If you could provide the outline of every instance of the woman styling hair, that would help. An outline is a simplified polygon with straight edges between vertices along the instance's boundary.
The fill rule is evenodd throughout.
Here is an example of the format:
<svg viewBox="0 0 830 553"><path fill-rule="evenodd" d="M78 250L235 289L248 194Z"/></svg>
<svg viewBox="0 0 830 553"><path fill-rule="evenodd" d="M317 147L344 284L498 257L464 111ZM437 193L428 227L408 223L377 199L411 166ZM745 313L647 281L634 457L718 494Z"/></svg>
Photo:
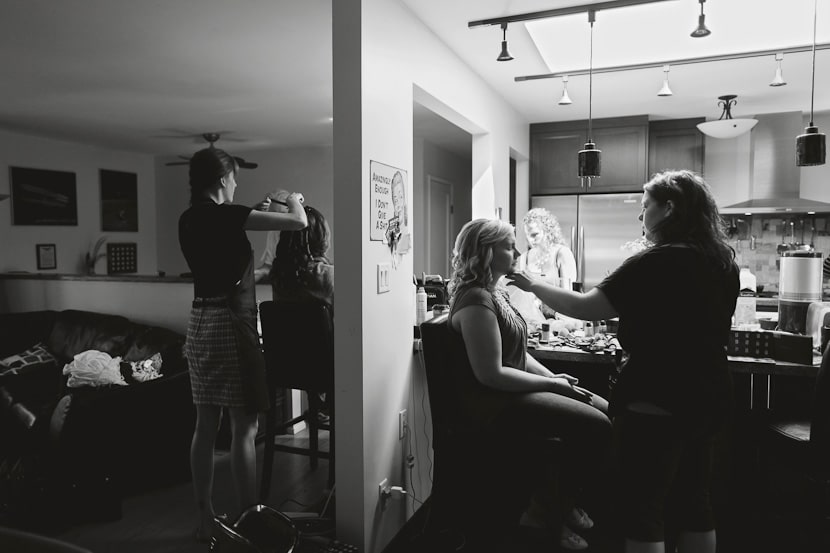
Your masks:
<svg viewBox="0 0 830 553"><path fill-rule="evenodd" d="M195 153L190 161L189 176L191 192L191 205L179 218L179 236L180 246L194 279L194 298L187 330L185 346L196 413L196 423L191 448L191 466L194 490L199 516L196 538L203 542L211 538L215 515L212 501L214 445L224 408L229 413L231 434L231 471L240 511L255 503L256 471L255 439L258 413L268 408L264 366L256 326L257 313L253 272L253 253L246 234L248 230L298 230L306 227L307 221L298 192L288 196L288 213L270 213L266 201L254 208L233 204L239 167L235 159L221 149L207 148Z"/></svg>
<svg viewBox="0 0 830 553"><path fill-rule="evenodd" d="M631 257L593 289L584 294L558 289L524 272L508 277L518 287L533 292L554 309L573 317L589 320L619 317L618 340L629 356L611 392L611 412L617 437L620 491L619 503L628 552L661 553L665 550L664 511L677 505L680 528L677 551L714 552L716 544L714 520L709 500L714 436L729 415L732 402L731 382L727 364L726 347L739 289L738 273L711 190L700 176L690 171L667 171L655 175L643 188L641 220L646 239L655 245ZM674 485L677 497L668 497Z"/></svg>

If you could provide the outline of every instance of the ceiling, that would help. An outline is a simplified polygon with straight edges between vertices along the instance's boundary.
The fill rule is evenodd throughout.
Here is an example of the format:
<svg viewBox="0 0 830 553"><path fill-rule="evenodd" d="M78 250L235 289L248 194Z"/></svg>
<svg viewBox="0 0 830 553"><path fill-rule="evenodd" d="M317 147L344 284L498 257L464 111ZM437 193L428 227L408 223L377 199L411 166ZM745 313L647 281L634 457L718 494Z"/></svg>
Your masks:
<svg viewBox="0 0 830 553"><path fill-rule="evenodd" d="M0 58L4 85L0 86L0 125L2 129L157 155L188 154L204 143L200 133L221 131L219 146L231 141L238 150L331 143L332 85L331 0L246 0L242 3L213 0L77 0L69 3L50 0L9 0L0 23ZM590 28L585 14L510 25L506 34L514 61L496 62L502 36L499 26L468 28L469 21L576 5L580 0L394 0L404 4L488 84L530 122L582 119L588 117L588 76L571 76L568 85L572 105L557 106L562 87L560 78L516 82L515 77L587 69ZM690 39L700 8L696 0L674 0L655 4L598 11L593 35L594 67L748 51L809 45L812 41L813 0L790 0L786 3L751 0L708 1L704 6L710 37ZM672 66L668 76L674 96L656 97L664 76L662 68L593 75L592 112L593 118L647 114L653 119L720 116L717 95L738 94L734 115L796 111L809 112L811 54L786 54L783 65L786 87L768 87L776 66L773 57ZM441 125L428 110L416 110L415 129L451 147L456 140L470 141L457 127ZM830 50L817 51L815 111L830 111ZM818 43L830 42L830 17L819 12Z"/></svg>

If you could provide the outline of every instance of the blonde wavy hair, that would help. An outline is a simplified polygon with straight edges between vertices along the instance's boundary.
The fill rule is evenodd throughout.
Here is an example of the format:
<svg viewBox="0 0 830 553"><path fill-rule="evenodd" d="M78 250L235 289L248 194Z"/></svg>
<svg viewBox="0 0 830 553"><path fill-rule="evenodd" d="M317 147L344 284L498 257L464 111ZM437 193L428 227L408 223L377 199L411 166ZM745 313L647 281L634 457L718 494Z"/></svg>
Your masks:
<svg viewBox="0 0 830 553"><path fill-rule="evenodd" d="M549 245L565 245L565 239L562 233L561 227L556 217L544 208L532 208L526 214L523 219L524 228L526 233L528 225L533 224L538 225L544 232Z"/></svg>
<svg viewBox="0 0 830 553"><path fill-rule="evenodd" d="M456 238L453 252L452 265L453 273L448 286L451 305L458 292L467 287L474 285L492 289L495 284L490 266L493 259L493 249L495 245L515 235L515 229L511 224L497 219L482 219L474 219L464 225Z"/></svg>

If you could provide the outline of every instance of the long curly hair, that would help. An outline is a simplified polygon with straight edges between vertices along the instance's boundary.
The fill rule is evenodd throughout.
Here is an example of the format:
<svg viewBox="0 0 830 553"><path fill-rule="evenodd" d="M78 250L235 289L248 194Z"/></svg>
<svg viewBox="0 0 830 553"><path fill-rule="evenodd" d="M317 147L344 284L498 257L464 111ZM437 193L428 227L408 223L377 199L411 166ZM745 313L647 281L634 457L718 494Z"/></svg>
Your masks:
<svg viewBox="0 0 830 553"><path fill-rule="evenodd" d="M523 219L524 228L527 229L530 224L535 224L541 228L544 232L549 245L565 245L565 239L562 233L561 227L556 217L544 208L531 208L525 215Z"/></svg>
<svg viewBox="0 0 830 553"><path fill-rule="evenodd" d="M328 263L327 253L330 241L330 229L325 218L319 210L310 206L303 207L309 224L302 230L292 231L281 230L269 276L272 282L285 289L297 289L306 287L310 264L315 260L321 259Z"/></svg>
<svg viewBox="0 0 830 553"><path fill-rule="evenodd" d="M474 219L464 225L456 238L453 252L452 265L453 273L447 288L450 294L450 303L452 303L457 293L466 287L475 285L487 288L494 288L495 284L490 266L493 259L493 247L504 240L515 235L515 228L508 223L497 219Z"/></svg>
<svg viewBox="0 0 830 553"><path fill-rule="evenodd" d="M671 200L673 208L669 216L659 222L652 231L655 244L682 243L699 250L709 257L717 261L718 265L725 268L734 263L735 251L728 245L725 229L725 223L720 214L709 186L699 174L686 170L672 170L655 174L643 188L655 202L662 204Z"/></svg>

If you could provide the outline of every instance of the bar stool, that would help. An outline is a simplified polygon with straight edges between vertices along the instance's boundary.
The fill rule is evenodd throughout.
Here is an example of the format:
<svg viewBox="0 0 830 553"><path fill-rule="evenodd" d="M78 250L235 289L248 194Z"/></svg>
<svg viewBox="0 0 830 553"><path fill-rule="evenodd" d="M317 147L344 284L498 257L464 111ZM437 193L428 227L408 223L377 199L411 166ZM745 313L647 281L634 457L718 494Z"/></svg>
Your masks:
<svg viewBox="0 0 830 553"><path fill-rule="evenodd" d="M268 393L273 399L278 388L305 390L308 397L308 408L300 415L277 425L277 413L273 405L267 414L262 475L260 486L260 501L264 503L269 494L273 469L274 451L282 451L309 456L311 467L315 470L319 458L329 459L328 488L334 487L334 366L333 321L331 310L325 303L316 301L264 301L259 304L264 356L266 363ZM274 443L276 436L302 420L307 424L309 432L309 448ZM321 423L317 417L322 407L320 393L325 393L329 409L329 423ZM329 451L320 450L318 446L318 429L329 430Z"/></svg>

